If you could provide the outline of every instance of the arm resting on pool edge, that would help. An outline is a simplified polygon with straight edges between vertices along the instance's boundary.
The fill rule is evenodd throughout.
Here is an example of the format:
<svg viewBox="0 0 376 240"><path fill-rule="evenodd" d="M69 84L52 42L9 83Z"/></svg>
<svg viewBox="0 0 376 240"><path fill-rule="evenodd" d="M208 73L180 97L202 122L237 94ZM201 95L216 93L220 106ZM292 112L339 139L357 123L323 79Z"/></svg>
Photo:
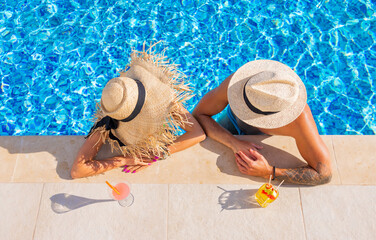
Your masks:
<svg viewBox="0 0 376 240"><path fill-rule="evenodd" d="M118 167L123 166L130 162L132 159L121 156L114 157L98 161L94 159L99 151L103 144L100 140L100 132L95 132L88 138L86 140L83 145L80 149L74 162L71 171L71 176L73 179L78 178L86 177L102 173L107 171Z"/></svg>
<svg viewBox="0 0 376 240"><path fill-rule="evenodd" d="M284 179L291 183L312 185L316 185L328 183L332 179L330 154L328 149L318 132L316 125L308 105L306 105L306 110L298 118L295 125L293 127L294 131L292 136L295 140L299 152L303 158L308 164L308 166L290 169L276 169L276 173L277 179Z"/></svg>
<svg viewBox="0 0 376 240"><path fill-rule="evenodd" d="M316 170L309 166L301 167L299 168L281 169L276 168L276 176L278 180L284 180L290 183L298 184L313 185L317 185L329 183L332 177L331 170L324 164L318 161L316 168Z"/></svg>
<svg viewBox="0 0 376 240"><path fill-rule="evenodd" d="M228 104L227 97L227 90L228 84L232 76L230 75L217 87L213 89L204 95L198 103L192 113L201 125L208 137L212 138L212 139L225 145L225 146L230 147L232 142L236 139L232 134L215 121L212 117L217 114L224 110Z"/></svg>
<svg viewBox="0 0 376 240"><path fill-rule="evenodd" d="M98 132L93 134L88 138L86 140L78 153L71 170L71 175L72 179L86 177L102 173L112 169L127 165L139 165L147 167L149 163L153 163L151 159L142 159L142 161L134 159L130 157L118 156L98 161L94 159L104 142L99 141L100 135ZM191 124L184 124L182 127L186 132L175 140L174 143L169 146L170 153L174 153L190 147L202 141L207 137L197 121L186 109L182 107L181 110L183 117Z"/></svg>
<svg viewBox="0 0 376 240"><path fill-rule="evenodd" d="M170 154L172 154L181 151L190 147L196 144L205 140L206 139L206 135L198 121L182 106L181 107L181 115L183 119L190 123L188 123L181 126L185 133L178 137L172 144L168 146Z"/></svg>
<svg viewBox="0 0 376 240"><path fill-rule="evenodd" d="M324 143L321 141L315 145L317 146L316 151L314 146L310 145L301 146L300 142L297 139L297 145L300 152L303 157L309 165L304 167L284 169L276 169L276 175L277 179L283 180L283 179L291 183L299 184L314 185L329 183L332 177L331 166L330 160L329 153ZM302 149L312 147L313 151L309 152Z"/></svg>
<svg viewBox="0 0 376 240"><path fill-rule="evenodd" d="M248 141L241 140L232 135L229 131L216 122L212 117L217 114L224 110L228 104L227 93L228 84L232 77L232 75L230 75L216 88L207 93L199 102L194 110L193 109L193 114L200 123L204 130L207 136L231 149L235 154L240 151L243 151L245 154L250 155L249 149L261 149L262 147L252 142Z"/></svg>
<svg viewBox="0 0 376 240"><path fill-rule="evenodd" d="M283 169L281 168L276 168L275 176L277 180L284 180L290 183L298 184L315 185L324 184L329 182L331 178L331 171L329 166L323 161L318 161L314 169L313 167L309 166L294 168ZM236 163L241 173L253 176L258 176L267 179L272 175L272 168L262 154L261 154L256 151L252 150L254 158L250 158L245 154L241 151L236 154Z"/></svg>
<svg viewBox="0 0 376 240"><path fill-rule="evenodd" d="M171 155L176 152L181 151L198 143L202 141L206 138L205 134L201 127L195 118L185 109L181 105L180 113L173 117L182 123L181 128L185 130L185 133L174 140L174 142L168 146L168 151ZM149 166L141 166L127 166L126 172L136 173ZM163 159L164 156L157 156Z"/></svg>
<svg viewBox="0 0 376 240"><path fill-rule="evenodd" d="M291 183L298 184L316 185L328 183L331 179L331 162L329 150L319 134L318 130L311 111L307 103L301 114L294 121L287 125L278 129L267 129L263 131L269 134L275 134L293 137L300 154L309 166L295 168L281 169L280 168L276 169L276 173L277 179L283 179Z"/></svg>
<svg viewBox="0 0 376 240"><path fill-rule="evenodd" d="M282 128L277 132L294 138L300 154L309 166L283 169L281 168L276 168L276 176L278 180L285 180L290 183L312 185L316 185L328 183L331 179L331 163L329 150L319 135L314 120L309 110L301 114L294 122ZM243 173L254 176L260 176L267 179L272 173L272 168L263 156L256 151L251 150L254 159L249 158L243 154L238 154L241 158L237 158L239 170Z"/></svg>

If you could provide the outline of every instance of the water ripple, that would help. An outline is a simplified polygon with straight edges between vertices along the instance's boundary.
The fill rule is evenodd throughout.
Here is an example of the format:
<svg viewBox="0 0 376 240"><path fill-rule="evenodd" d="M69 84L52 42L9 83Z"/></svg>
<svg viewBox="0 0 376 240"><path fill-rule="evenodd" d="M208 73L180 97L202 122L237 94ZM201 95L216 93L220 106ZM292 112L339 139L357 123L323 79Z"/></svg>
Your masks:
<svg viewBox="0 0 376 240"><path fill-rule="evenodd" d="M177 1L79 0L63 1L49 0L19 1L12 0L0 3L0 116L0 135L77 135L86 134L90 127L96 101L100 100L101 90L108 80L118 75L118 71L128 63L131 48L140 49L143 42L165 41L159 49L166 48L166 55L181 68L195 87L196 96L189 101L190 112L203 95L218 85L229 75L247 62L256 59L271 59L283 62L295 70L306 84L308 101L321 134L376 134L376 128L376 43L376 7L374 2L369 0L286 1L276 0L247 1L181 0Z"/></svg>

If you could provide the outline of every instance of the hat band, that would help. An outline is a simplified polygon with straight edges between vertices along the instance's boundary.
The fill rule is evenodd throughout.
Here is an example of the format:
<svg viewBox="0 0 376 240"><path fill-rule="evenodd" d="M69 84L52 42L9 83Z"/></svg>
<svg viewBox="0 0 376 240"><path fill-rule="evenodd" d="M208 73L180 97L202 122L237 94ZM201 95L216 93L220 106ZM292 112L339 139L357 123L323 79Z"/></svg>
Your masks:
<svg viewBox="0 0 376 240"><path fill-rule="evenodd" d="M118 120L114 119L109 116L105 116L105 117L100 120L100 121L93 125L89 132L89 134L84 138L87 139L93 132L93 131L99 127L105 126L105 128L108 132L109 130L109 138L118 142L120 146L125 146L125 144L120 141L110 130L113 129L117 129L118 125Z"/></svg>
<svg viewBox="0 0 376 240"><path fill-rule="evenodd" d="M146 95L145 92L146 94L145 88L141 81L140 81L136 79L134 81L137 83L138 87L138 99L135 107L133 111L127 118L120 120L120 121L124 122L128 122L134 119L140 112L144 104Z"/></svg>
<svg viewBox="0 0 376 240"><path fill-rule="evenodd" d="M250 110L258 114L266 115L270 115L276 113L278 112L271 112L263 111L254 106L248 99L246 95L246 91L245 89L246 83L243 89L243 97L246 104Z"/></svg>
<svg viewBox="0 0 376 240"><path fill-rule="evenodd" d="M89 134L84 138L88 138L93 132L96 128L104 126L106 130L110 131L109 137L114 140L118 141L118 142L120 146L125 146L116 136L112 134L111 129L117 129L119 120L113 118L108 115L104 117L93 126L89 132ZM128 122L134 119L140 112L143 106L145 101L146 93L144 85L138 80L133 80L137 83L138 87L138 99L135 107L131 114L126 118L119 121L125 122Z"/></svg>

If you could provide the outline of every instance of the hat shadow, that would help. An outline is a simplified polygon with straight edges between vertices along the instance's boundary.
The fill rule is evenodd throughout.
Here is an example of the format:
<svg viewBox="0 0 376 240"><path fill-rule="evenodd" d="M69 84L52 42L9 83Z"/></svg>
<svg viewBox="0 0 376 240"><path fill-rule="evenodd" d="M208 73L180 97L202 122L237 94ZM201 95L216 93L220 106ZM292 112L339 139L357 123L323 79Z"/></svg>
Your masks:
<svg viewBox="0 0 376 240"><path fill-rule="evenodd" d="M291 154L279 148L277 148L266 143L263 142L270 137L272 137L268 135L235 135L235 137L240 139L249 141L262 146L263 148L258 151L263 155L270 165L275 166L279 168L293 168L305 166L306 162ZM241 173L236 165L234 153L233 154L232 150L215 141L211 139L207 139L207 140L201 143L201 146L206 149L219 155L216 160L216 164L218 168L221 172L226 174L249 179L256 182L265 182L264 178L246 175Z"/></svg>

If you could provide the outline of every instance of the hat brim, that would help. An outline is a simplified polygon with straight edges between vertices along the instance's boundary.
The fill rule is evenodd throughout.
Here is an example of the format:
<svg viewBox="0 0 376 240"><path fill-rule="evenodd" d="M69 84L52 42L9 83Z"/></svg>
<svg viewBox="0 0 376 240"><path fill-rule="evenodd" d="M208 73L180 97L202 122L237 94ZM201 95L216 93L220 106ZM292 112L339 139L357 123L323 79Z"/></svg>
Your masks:
<svg viewBox="0 0 376 240"><path fill-rule="evenodd" d="M107 130L105 126L94 128L89 134L89 136L96 132L100 133L100 141L105 142L107 139L113 150L120 150L124 156L131 156L137 159L144 157L151 157L170 154L168 146L176 139L179 127L190 124L187 118L182 114L182 107L185 101L192 97L192 92L189 86L185 81L186 76L177 69L177 65L170 63L163 54L157 54L152 50L153 44L149 49L141 51L133 51L131 55L131 61L124 72L122 70L120 79L123 77L139 81L143 84L146 93L145 100L141 110L131 121L125 122L120 121L116 129ZM97 123L106 116L99 103L98 110L95 115ZM117 139L110 138L110 131L114 135ZM120 112L118 120L122 119ZM122 114L128 118L129 114ZM125 144L122 147L121 143Z"/></svg>
<svg viewBox="0 0 376 240"><path fill-rule="evenodd" d="M301 80L297 74L288 66L279 62L271 60L258 60L252 61L244 65L235 72L230 81L227 92L228 96L228 100L232 111L240 120L247 124L257 128L272 129L279 128L288 124L295 120L302 112L306 104L307 99L307 95L304 83ZM249 79L256 74L263 71L282 72L289 75L298 83L299 89L299 95L296 101L288 108L277 113L266 115L256 113L249 109L243 97L242 91L243 93L244 86Z"/></svg>
<svg viewBox="0 0 376 240"><path fill-rule="evenodd" d="M144 105L138 115L131 121L125 122L119 121L118 129L112 130L113 134L125 144L130 145L134 145L141 141L145 141L146 139L160 130L167 121L166 119L168 116L174 97L174 93L172 88L166 84L163 83L158 79L147 69L138 65L133 65L127 72L123 74L126 78L136 79L143 83L146 91L146 96ZM126 105L127 103L122 104Z"/></svg>

